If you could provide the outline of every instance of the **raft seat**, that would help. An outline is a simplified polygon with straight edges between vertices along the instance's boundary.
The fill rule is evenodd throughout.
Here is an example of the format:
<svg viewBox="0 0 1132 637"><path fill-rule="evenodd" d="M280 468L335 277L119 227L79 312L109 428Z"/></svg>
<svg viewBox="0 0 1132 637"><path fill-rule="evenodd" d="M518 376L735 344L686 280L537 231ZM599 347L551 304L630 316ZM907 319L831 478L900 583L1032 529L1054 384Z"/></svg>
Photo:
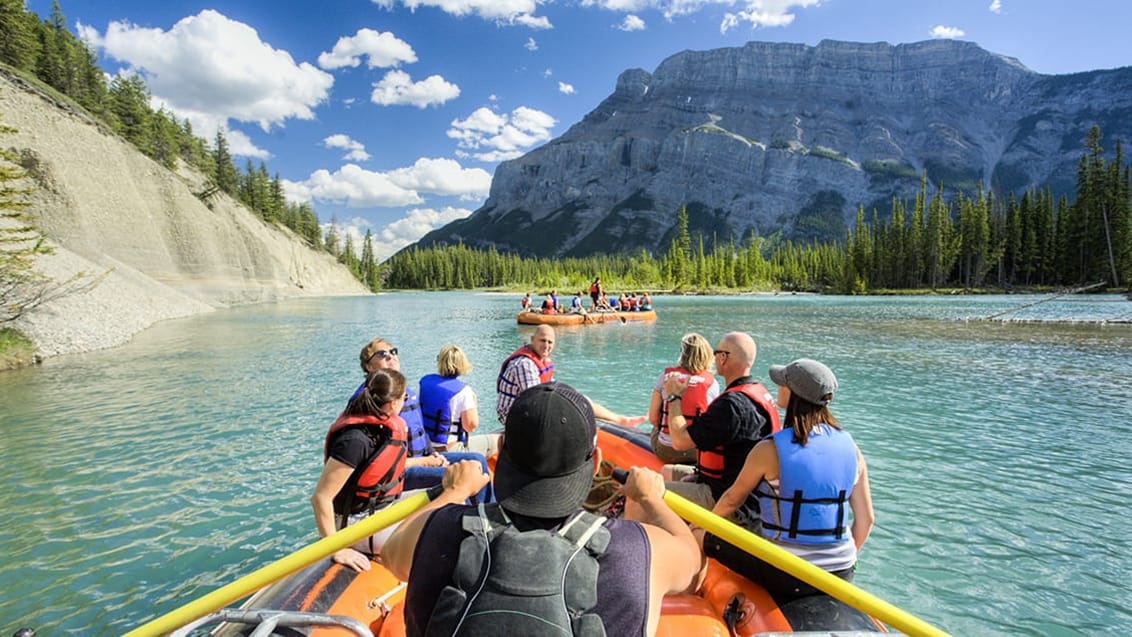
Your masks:
<svg viewBox="0 0 1132 637"><path fill-rule="evenodd" d="M731 633L722 619L721 614L706 600L700 596L689 594L666 595L663 600L661 617L658 626L657 637L729 637Z"/></svg>

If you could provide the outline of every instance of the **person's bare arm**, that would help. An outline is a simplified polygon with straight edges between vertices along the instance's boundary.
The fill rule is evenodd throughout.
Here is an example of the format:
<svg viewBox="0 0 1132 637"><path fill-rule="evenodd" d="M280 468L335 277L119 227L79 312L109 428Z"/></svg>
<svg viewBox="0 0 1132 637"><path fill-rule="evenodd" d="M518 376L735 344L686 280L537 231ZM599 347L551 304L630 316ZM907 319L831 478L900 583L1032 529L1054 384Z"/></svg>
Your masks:
<svg viewBox="0 0 1132 637"><path fill-rule="evenodd" d="M405 468L420 466L429 466L438 467L445 466L447 462L444 457L434 452L424 455L406 458L405 464Z"/></svg>
<svg viewBox="0 0 1132 637"><path fill-rule="evenodd" d="M479 422L478 411L477 407L474 406L461 413L460 418L461 428L467 433L473 433L478 426Z"/></svg>
<svg viewBox="0 0 1132 637"><path fill-rule="evenodd" d="M333 500L353 473L354 468L333 458L328 458L311 497L311 502L317 529L320 537L326 537L336 532ZM348 547L336 552L332 557L333 561L359 571L370 570L370 558L355 550Z"/></svg>
<svg viewBox="0 0 1132 637"><path fill-rule="evenodd" d="M596 419L612 423L626 427L635 427L645 421L645 416L637 416L631 417L615 413L597 402L589 399Z"/></svg>
<svg viewBox="0 0 1132 637"><path fill-rule="evenodd" d="M662 410L664 406L662 402L662 397L660 392L654 389L651 393L648 411L648 421L655 427L659 427L662 420Z"/></svg>
<svg viewBox="0 0 1132 637"><path fill-rule="evenodd" d="M696 583L698 574L704 563L704 557L699 545L686 523L673 512L663 500L665 488L663 478L656 472L645 468L635 467L630 470L629 476L622 490L626 497L639 505L642 515L641 521L649 540L651 552L650 566L648 634L654 634L658 625L663 595L687 591Z"/></svg>
<svg viewBox="0 0 1132 637"><path fill-rule="evenodd" d="M671 397L681 397L664 403L663 407L666 411L670 437L673 450L684 451L695 449L695 444L687 431L689 424L682 411L682 397L688 386L689 375L674 371L666 374L663 383L665 392Z"/></svg>
<svg viewBox="0 0 1132 637"><path fill-rule="evenodd" d="M773 440L765 440L755 445L749 453L735 482L719 498L712 510L715 514L725 517L731 514L743 504L751 493L763 479L777 477L777 453Z"/></svg>
<svg viewBox="0 0 1132 637"><path fill-rule="evenodd" d="M858 552L863 547L875 523L875 515L872 502L870 487L865 459L858 449L858 478L849 499L849 504L854 516L851 531Z"/></svg>
<svg viewBox="0 0 1132 637"><path fill-rule="evenodd" d="M427 505L407 516L383 546L381 552L382 562L391 573L402 581L408 581L416 546L425 524L433 511L448 504L458 504L464 502L477 493L490 481L490 476L483 472L481 464L474 460L465 460L448 466L442 481L443 491Z"/></svg>

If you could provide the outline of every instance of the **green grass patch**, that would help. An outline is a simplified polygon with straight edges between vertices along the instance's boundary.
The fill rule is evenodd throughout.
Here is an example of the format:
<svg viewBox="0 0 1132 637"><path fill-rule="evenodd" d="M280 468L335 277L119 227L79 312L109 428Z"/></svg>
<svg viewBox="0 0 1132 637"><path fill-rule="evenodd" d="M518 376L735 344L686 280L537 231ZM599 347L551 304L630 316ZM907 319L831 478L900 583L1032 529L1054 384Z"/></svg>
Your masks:
<svg viewBox="0 0 1132 637"><path fill-rule="evenodd" d="M37 363L36 346L19 332L11 328L0 329L0 370L7 370L30 365Z"/></svg>

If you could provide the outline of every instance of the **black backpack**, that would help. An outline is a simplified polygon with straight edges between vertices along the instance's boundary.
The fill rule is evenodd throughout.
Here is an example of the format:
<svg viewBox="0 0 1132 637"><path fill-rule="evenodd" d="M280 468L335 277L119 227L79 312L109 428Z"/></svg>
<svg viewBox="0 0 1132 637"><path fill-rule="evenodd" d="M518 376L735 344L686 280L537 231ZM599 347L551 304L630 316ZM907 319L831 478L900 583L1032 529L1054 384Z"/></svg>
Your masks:
<svg viewBox="0 0 1132 637"><path fill-rule="evenodd" d="M437 600L426 630L426 637L462 635L507 635L513 637L528 635L567 635L602 637L606 635L602 619L589 611L597 604L598 556L606 551L610 536L603 524L605 518L583 511L571 517L556 531L538 529L523 531L517 529L500 506L479 504L477 512L463 515L462 526L467 535L461 543L452 583L445 588Z"/></svg>

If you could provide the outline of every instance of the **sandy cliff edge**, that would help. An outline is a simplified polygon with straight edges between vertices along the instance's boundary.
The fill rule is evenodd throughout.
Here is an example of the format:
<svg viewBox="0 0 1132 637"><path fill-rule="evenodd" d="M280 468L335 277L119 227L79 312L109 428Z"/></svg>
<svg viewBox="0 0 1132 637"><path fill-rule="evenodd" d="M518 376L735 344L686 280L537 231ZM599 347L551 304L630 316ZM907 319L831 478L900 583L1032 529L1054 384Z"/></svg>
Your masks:
<svg viewBox="0 0 1132 637"><path fill-rule="evenodd" d="M39 270L60 281L79 271L104 279L91 290L47 303L14 325L37 345L42 358L118 346L159 320L189 316L229 306L307 296L367 294L367 290L332 255L311 249L289 230L269 224L225 195L215 196L208 207L192 193L203 189L204 176L192 169L170 172L117 137L103 132L84 116L61 108L24 82L0 73L0 121L18 132L0 137L0 144L24 156L37 185L31 208L57 252L38 261Z"/></svg>

